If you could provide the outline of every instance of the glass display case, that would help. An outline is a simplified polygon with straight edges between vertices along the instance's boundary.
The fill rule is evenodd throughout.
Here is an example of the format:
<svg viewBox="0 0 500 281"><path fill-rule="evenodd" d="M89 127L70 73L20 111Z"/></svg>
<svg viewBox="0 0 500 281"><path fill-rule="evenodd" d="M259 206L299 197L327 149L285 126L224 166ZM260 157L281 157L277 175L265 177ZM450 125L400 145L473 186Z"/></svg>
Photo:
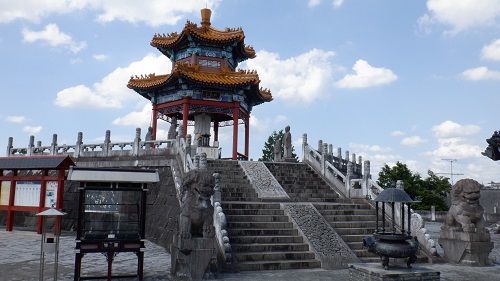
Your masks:
<svg viewBox="0 0 500 281"><path fill-rule="evenodd" d="M99 239L140 239L140 224L141 210L140 191L133 191L125 190L121 191L99 190L86 190L84 199L83 212L82 239L86 240Z"/></svg>
<svg viewBox="0 0 500 281"><path fill-rule="evenodd" d="M159 181L159 176L157 170L137 169L113 169L83 168L73 167L68 173L68 180L80 182L78 220L75 253L75 280L103 278L94 276L90 277L81 277L82 258L89 253L101 253L106 257L108 268L107 274L104 278L110 279L120 277L137 277L141 281L143 277L143 268L145 232L146 200L146 195L148 183L154 183ZM117 253L135 253L138 260L137 274L132 275L117 275L112 273L112 262Z"/></svg>

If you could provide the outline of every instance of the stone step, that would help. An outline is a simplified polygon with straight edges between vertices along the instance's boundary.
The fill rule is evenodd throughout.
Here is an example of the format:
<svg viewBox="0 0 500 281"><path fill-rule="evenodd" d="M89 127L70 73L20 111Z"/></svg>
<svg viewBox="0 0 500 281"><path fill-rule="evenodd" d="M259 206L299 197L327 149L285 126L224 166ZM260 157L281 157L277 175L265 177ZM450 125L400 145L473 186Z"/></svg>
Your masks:
<svg viewBox="0 0 500 281"><path fill-rule="evenodd" d="M336 204L314 204L315 208L322 213L323 211L334 210L350 210L354 209L367 210L372 210L369 205L361 204L355 204L349 203L351 204L345 203L340 203Z"/></svg>
<svg viewBox="0 0 500 281"><path fill-rule="evenodd" d="M336 229L339 228L366 228L375 229L376 227L376 222L374 221L328 221L332 227Z"/></svg>
<svg viewBox="0 0 500 281"><path fill-rule="evenodd" d="M288 222L289 220L288 216L278 214L276 215L227 215L226 213L226 218L228 222Z"/></svg>
<svg viewBox="0 0 500 281"><path fill-rule="evenodd" d="M222 202L223 208L228 209L251 209L255 210L262 209L280 209L280 204L278 203L257 202L245 202L225 201L225 200Z"/></svg>
<svg viewBox="0 0 500 281"><path fill-rule="evenodd" d="M322 210L318 210L324 217L331 216L349 216L366 215L375 216L375 211L370 209L344 209L328 210L324 209Z"/></svg>
<svg viewBox="0 0 500 281"><path fill-rule="evenodd" d="M262 222L242 221L228 221L227 224L228 228L241 229L241 228L262 229L289 229L293 228L293 223L291 222L284 222L280 221L274 222Z"/></svg>
<svg viewBox="0 0 500 281"><path fill-rule="evenodd" d="M350 221L371 221L376 222L376 216L374 215L350 215L341 214L337 215L323 215L323 216L327 221L332 222L336 222L345 221L343 222Z"/></svg>
<svg viewBox="0 0 500 281"><path fill-rule="evenodd" d="M309 259L307 260L296 260L298 261L290 260L286 260L264 261L261 262L257 261L244 261L238 263L238 269L242 271L252 271L275 270L279 270L302 269L307 269L320 268L321 266L320 261L313 259Z"/></svg>
<svg viewBox="0 0 500 281"><path fill-rule="evenodd" d="M287 260L296 260L313 259L315 258L315 254L311 252L301 251L278 251L274 252L253 252L233 253L238 261L258 261Z"/></svg>
<svg viewBox="0 0 500 281"><path fill-rule="evenodd" d="M365 236L373 234L375 230L374 229L362 228L354 228L350 227L352 228L334 228L337 233L342 237L345 235L365 235Z"/></svg>
<svg viewBox="0 0 500 281"><path fill-rule="evenodd" d="M245 235L252 236L262 235L266 236L275 235L280 236L287 235L291 235L293 236L298 235L298 230L293 228L281 229L258 229L240 228L236 229L232 228L234 229L228 229L228 232L230 239L237 236L247 236Z"/></svg>
<svg viewBox="0 0 500 281"><path fill-rule="evenodd" d="M302 243L303 241L303 237L298 235L294 236L289 235L285 236L274 235L272 236L264 236L260 235L258 236L243 236L231 237L231 242L232 244L237 243L243 244L258 243L266 244L273 243L283 243L287 244L294 243Z"/></svg>
<svg viewBox="0 0 500 281"><path fill-rule="evenodd" d="M226 199L231 198L241 198L245 197L252 198L258 198L258 195L254 193L240 192L227 192L223 191L222 194L222 198Z"/></svg>
<svg viewBox="0 0 500 281"><path fill-rule="evenodd" d="M253 216L269 216L280 215L284 215L284 211L280 209L236 209L226 208L227 206L223 204L223 209L226 216L240 216L244 215Z"/></svg>
<svg viewBox="0 0 500 281"><path fill-rule="evenodd" d="M305 251L309 251L309 245L306 243L271 243L267 244L263 243L255 244L256 243L248 244L241 244L231 243L232 250L237 253L248 252L292 252Z"/></svg>

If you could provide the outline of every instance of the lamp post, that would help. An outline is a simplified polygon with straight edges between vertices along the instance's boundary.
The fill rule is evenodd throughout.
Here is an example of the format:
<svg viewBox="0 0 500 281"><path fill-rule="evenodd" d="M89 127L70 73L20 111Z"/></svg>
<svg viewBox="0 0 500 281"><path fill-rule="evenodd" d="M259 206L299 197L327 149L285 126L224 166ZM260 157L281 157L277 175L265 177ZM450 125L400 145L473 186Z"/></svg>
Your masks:
<svg viewBox="0 0 500 281"><path fill-rule="evenodd" d="M56 209L52 207L51 208L35 215L42 216L42 236L41 243L40 260L39 281L44 281L44 276L45 254L54 253L54 281L58 280L57 279L58 271L58 259L59 245L59 241L61 230L61 222L57 221L57 217L62 216L67 214ZM55 228L53 234L47 234L45 227L45 221L46 217L54 217L54 226Z"/></svg>

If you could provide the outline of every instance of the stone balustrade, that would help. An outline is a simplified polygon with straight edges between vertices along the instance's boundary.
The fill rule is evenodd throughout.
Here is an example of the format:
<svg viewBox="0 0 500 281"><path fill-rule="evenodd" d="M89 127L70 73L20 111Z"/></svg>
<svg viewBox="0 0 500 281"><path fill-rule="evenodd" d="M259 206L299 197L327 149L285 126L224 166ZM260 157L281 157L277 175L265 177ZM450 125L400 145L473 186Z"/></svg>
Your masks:
<svg viewBox="0 0 500 281"><path fill-rule="evenodd" d="M13 147L13 138L9 137L6 153L6 157L15 156L50 155L69 154L75 158L82 157L98 157L121 156L136 156L152 154L159 154L158 150L173 149L177 140L140 140L141 129L137 127L135 139L129 142L111 142L111 133L108 129L103 143L99 143L87 144L83 143L83 133L79 132L75 146L66 144L60 145L57 142L57 134L54 134L51 145L43 147L41 141L35 142L34 136L30 136L28 147Z"/></svg>
<svg viewBox="0 0 500 281"><path fill-rule="evenodd" d="M378 182L372 180L370 170L370 161L363 161L363 169L361 168L362 158L359 157L357 163L355 154L352 154L351 160L349 160L349 151L345 151L345 158L341 158L341 148L338 148L336 158L332 152L332 145L318 141L318 150L315 149L307 143L307 134L303 134L303 161L313 168L317 172L332 186L336 187L339 192L346 198L359 199L365 199L374 206L374 200L384 189L376 183ZM436 256L436 244L432 238L426 233L424 220L412 210L411 223L413 227L412 231L419 241L420 245L429 256ZM401 228L401 209L398 204L394 211L394 215L397 226ZM391 214L392 210L390 206L387 206L386 214Z"/></svg>

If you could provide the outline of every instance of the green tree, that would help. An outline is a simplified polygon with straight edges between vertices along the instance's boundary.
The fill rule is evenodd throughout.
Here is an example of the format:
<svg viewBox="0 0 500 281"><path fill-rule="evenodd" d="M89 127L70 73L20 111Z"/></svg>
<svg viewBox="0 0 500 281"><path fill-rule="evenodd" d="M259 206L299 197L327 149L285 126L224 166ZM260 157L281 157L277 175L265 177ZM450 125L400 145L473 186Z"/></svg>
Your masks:
<svg viewBox="0 0 500 281"><path fill-rule="evenodd" d="M437 211L444 211L448 209L446 202L446 196L451 187L448 178L436 176L433 172L429 170L427 178L422 179L420 175L411 171L406 165L398 161L392 168L386 165L381 169L377 182L382 188L395 187L397 180L402 180L404 184L404 190L413 200L420 201L419 203L414 203L410 206L417 210L429 210L431 206L435 206Z"/></svg>
<svg viewBox="0 0 500 281"><path fill-rule="evenodd" d="M277 133L275 129L272 134L269 136L267 141L265 142L264 147L262 151L262 157L257 160L260 161L274 161L274 147L277 139L283 140L284 133L283 130L279 130ZM295 154L295 150L293 145L292 147L292 156L296 159L298 159L297 155ZM281 149L281 156L283 156L284 150L282 146Z"/></svg>

